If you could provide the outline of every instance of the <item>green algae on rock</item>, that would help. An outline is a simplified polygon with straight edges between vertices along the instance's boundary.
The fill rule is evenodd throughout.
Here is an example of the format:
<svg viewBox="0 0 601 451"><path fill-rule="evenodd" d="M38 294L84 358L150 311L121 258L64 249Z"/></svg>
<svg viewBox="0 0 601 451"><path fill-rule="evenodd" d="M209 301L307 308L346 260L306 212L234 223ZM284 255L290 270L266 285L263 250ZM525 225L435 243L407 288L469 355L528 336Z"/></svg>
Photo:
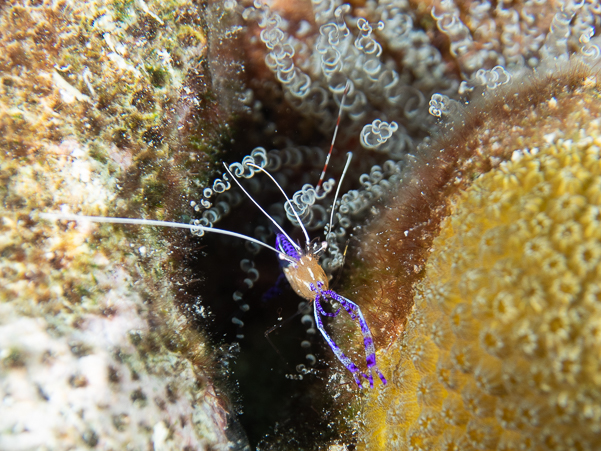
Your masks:
<svg viewBox="0 0 601 451"><path fill-rule="evenodd" d="M231 99L238 95L236 77L229 74L227 86L222 81L214 85L211 74L223 67L222 73L232 72L223 56L216 58L208 70L204 61L219 46L208 41L206 33L223 33L230 20L224 17L218 25L207 25L204 21L225 13L218 8L204 8L192 2L163 2L157 3L96 1L74 4L57 1L3 6L0 18L3 45L8 49L0 55L0 70L2 74L2 94L0 114L0 146L16 157L33 158L52 153L47 146L73 139L86 146L91 157L105 163L111 175L122 178L121 182L130 204L137 195L139 205L147 205L149 196L154 202L149 208L173 208L172 190L164 189L174 184L180 184L180 192L188 193L197 186L193 178L203 179L208 157L201 151L209 149L216 151L227 121L235 112L236 106ZM158 183L165 198L159 201L153 191ZM218 95L224 100L219 104L204 100Z"/></svg>

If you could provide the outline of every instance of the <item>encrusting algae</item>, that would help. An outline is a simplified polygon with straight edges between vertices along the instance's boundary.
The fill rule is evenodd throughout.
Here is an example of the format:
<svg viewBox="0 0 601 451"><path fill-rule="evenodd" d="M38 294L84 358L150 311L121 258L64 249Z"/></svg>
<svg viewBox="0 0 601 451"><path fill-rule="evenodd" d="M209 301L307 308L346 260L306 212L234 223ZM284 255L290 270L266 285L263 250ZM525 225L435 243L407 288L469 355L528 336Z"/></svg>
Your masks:
<svg viewBox="0 0 601 451"><path fill-rule="evenodd" d="M187 318L177 308L168 276L179 271L170 253L167 235L150 230L43 221L38 212L69 211L100 215L150 215L167 218L181 208L181 197L194 189L218 143L221 123L210 102L196 98L211 92L210 74L204 73L201 59L211 52L199 16L216 12L189 2L57 2L15 2L0 5L0 198L2 202L0 232L0 449L140 449L173 450L245 448L245 434L237 430L230 403L215 384L218 369L203 332L190 327ZM209 115L212 127L202 127Z"/></svg>
<svg viewBox="0 0 601 451"><path fill-rule="evenodd" d="M540 121L540 133L526 137L512 149L511 158L476 178L466 190L449 197L450 215L443 219L421 278L414 286L414 305L403 334L379 355L390 383L366 395L363 404L361 438L362 449L440 450L593 450L601 447L601 158L601 144L598 84L593 74L547 102L549 116ZM538 111L527 108L525 117Z"/></svg>

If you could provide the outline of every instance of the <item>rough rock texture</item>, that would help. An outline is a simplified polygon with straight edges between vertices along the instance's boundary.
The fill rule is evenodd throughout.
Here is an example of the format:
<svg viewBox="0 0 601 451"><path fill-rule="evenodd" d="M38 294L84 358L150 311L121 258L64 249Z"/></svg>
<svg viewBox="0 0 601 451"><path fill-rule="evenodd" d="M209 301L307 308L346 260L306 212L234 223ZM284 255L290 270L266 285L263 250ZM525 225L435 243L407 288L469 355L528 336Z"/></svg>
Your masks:
<svg viewBox="0 0 601 451"><path fill-rule="evenodd" d="M204 94L210 91L210 78L200 63L209 48L200 18L203 9L193 2L80 2L59 1L1 4L0 9L0 165L2 211L0 224L0 450L50 449L227 449L244 446L245 435L237 431L228 400L215 386L216 364L200 331L187 327L188 321L173 304L173 289L166 276L177 272L177 264L170 259L166 237L149 230L130 228L44 221L37 214L42 211L60 211L99 215L168 216L181 207L181 194L189 191L204 174L208 153L217 139L211 130L190 144L194 130L203 123L202 115L191 124L187 112L202 110L208 103L195 100L200 88L196 80L204 75ZM212 131L222 126L214 110L211 114Z"/></svg>

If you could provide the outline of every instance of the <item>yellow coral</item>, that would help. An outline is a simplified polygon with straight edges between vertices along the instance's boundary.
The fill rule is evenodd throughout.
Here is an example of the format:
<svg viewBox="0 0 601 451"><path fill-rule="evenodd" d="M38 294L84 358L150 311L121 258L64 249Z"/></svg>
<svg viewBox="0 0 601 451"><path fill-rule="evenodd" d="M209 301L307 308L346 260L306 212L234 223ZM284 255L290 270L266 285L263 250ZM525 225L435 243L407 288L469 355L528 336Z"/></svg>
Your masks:
<svg viewBox="0 0 601 451"><path fill-rule="evenodd" d="M415 304L404 337L380 356L391 382L366 397L364 409L363 445L368 449L454 450L497 449L593 450L601 448L601 168L599 120L593 120L573 140L558 139L541 149L515 153L513 159L479 178L457 198L453 213L443 222L440 234L435 240L424 278L416 287Z"/></svg>

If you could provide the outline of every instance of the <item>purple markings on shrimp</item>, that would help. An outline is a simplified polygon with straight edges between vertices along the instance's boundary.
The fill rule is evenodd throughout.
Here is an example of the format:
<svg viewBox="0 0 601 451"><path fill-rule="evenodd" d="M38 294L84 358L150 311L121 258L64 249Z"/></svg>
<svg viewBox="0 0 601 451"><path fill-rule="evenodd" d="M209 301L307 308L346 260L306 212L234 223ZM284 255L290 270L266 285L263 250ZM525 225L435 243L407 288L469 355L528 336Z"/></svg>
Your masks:
<svg viewBox="0 0 601 451"><path fill-rule="evenodd" d="M371 337L371 333L368 327L366 322L364 321L360 321L360 325L362 333L365 335L369 334Z"/></svg>
<svg viewBox="0 0 601 451"><path fill-rule="evenodd" d="M297 251L289 240L282 234L278 233L276 237L276 249L277 249L296 260L300 260L300 256Z"/></svg>
<svg viewBox="0 0 601 451"><path fill-rule="evenodd" d="M366 349L367 350L372 348L373 346L373 340L371 336L365 336L364 339L364 345Z"/></svg>
<svg viewBox="0 0 601 451"><path fill-rule="evenodd" d="M332 313L326 312L321 305L319 301L320 297L321 299L321 294L316 295L315 303L315 307L319 312L321 315L331 317L335 317L339 314L340 310L340 307L336 312Z"/></svg>
<svg viewBox="0 0 601 451"><path fill-rule="evenodd" d="M374 370L384 384L388 383L376 365L376 360L375 349L371 332L358 305L331 290L322 290L322 284L318 284L317 288L313 283L309 286L311 290L316 293L315 300L315 319L318 328L337 357L353 375L357 383L361 388L361 381L359 376L363 376L369 381L370 387L373 387L373 372ZM320 302L322 299L324 302L337 301L348 312L352 320L359 320L360 329L364 338L364 344L368 374L362 373L355 364L350 361L326 332L323 326L320 316L337 316L341 308L334 313L329 313L324 310Z"/></svg>
<svg viewBox="0 0 601 451"><path fill-rule="evenodd" d="M355 364L343 353L330 336L326 332L321 319L319 315L319 311L322 310L319 301L319 296L316 297L314 314L317 327L326 341L329 345L334 353L340 361L353 375L358 386L361 387L361 383L360 376L362 376L369 379L368 376L361 372Z"/></svg>
<svg viewBox="0 0 601 451"><path fill-rule="evenodd" d="M366 358L368 368L370 368L376 365L375 354L368 354Z"/></svg>
<svg viewBox="0 0 601 451"><path fill-rule="evenodd" d="M323 293L340 303L350 315L352 320L356 320L357 316L356 311L359 309L358 306L347 299L339 295L332 290L328 290ZM366 333L363 330L362 328L362 333Z"/></svg>

